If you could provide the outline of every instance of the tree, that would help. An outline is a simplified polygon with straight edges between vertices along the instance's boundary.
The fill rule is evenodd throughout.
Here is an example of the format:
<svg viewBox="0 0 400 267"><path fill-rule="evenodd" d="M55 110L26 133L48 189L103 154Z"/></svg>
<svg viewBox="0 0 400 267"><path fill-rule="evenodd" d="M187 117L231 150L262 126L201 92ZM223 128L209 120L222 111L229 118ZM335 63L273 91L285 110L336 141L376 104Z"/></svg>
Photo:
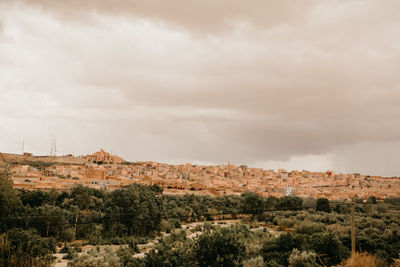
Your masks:
<svg viewBox="0 0 400 267"><path fill-rule="evenodd" d="M125 227L128 235L145 235L152 231L160 229L162 202L150 188L142 185L135 184L129 186L126 188L113 191L109 196L107 203L107 217L110 221L111 225L108 226L112 228L120 224Z"/></svg>
<svg viewBox="0 0 400 267"><path fill-rule="evenodd" d="M277 204L278 204L279 199L273 196L270 196L266 198L263 198L263 203L264 201L263 205L265 210L271 211L275 209Z"/></svg>
<svg viewBox="0 0 400 267"><path fill-rule="evenodd" d="M222 228L216 230L213 232L207 232L200 236L200 237L195 244L194 249L194 253L200 267L201 266L234 266L239 264L242 260L245 254L245 244L241 241L240 236L237 231L237 229L231 228Z"/></svg>
<svg viewBox="0 0 400 267"><path fill-rule="evenodd" d="M299 249L303 241L299 235L295 235L288 233L281 235L275 239L265 242L262 249L262 255L265 263L271 262L271 261L284 266L288 266L288 258L292 250L296 248Z"/></svg>
<svg viewBox="0 0 400 267"><path fill-rule="evenodd" d="M331 209L329 200L326 198L318 198L317 201L316 207L316 211L328 212L329 214L331 211Z"/></svg>
<svg viewBox="0 0 400 267"><path fill-rule="evenodd" d="M52 253L55 253L55 241L52 239L45 239L39 236L37 232L32 230L25 230L14 228L7 231L7 233L0 235L0 266L49 266L53 261Z"/></svg>
<svg viewBox="0 0 400 267"><path fill-rule="evenodd" d="M103 207L103 202L106 196L105 192L80 185L77 185L72 188L69 198L73 201L72 202L71 204L76 206L81 210L101 210Z"/></svg>
<svg viewBox="0 0 400 267"><path fill-rule="evenodd" d="M156 184L155 184L151 186L151 189L157 194L162 194L164 189L164 188Z"/></svg>
<svg viewBox="0 0 400 267"><path fill-rule="evenodd" d="M276 207L279 210L301 210L303 201L301 198L292 196L286 196L280 198Z"/></svg>
<svg viewBox="0 0 400 267"><path fill-rule="evenodd" d="M49 197L47 193L43 191L39 190L21 190L20 193L20 197L23 205L33 207L37 207L42 205L46 202L47 202Z"/></svg>
<svg viewBox="0 0 400 267"><path fill-rule="evenodd" d="M374 196L369 196L367 200L368 203L377 204L377 198Z"/></svg>
<svg viewBox="0 0 400 267"><path fill-rule="evenodd" d="M251 192L243 192L241 196L241 209L242 213L256 215L261 214L263 210L263 202L261 198L255 193Z"/></svg>
<svg viewBox="0 0 400 267"><path fill-rule="evenodd" d="M0 229L5 227L14 211L20 206L21 202L16 190L13 187L13 183L11 179L11 174L8 168L0 168Z"/></svg>
<svg viewBox="0 0 400 267"><path fill-rule="evenodd" d="M348 256L348 250L341 242L335 234L331 232L323 232L319 233L316 233L310 236L308 236L303 245L303 249L314 250L321 258L324 262L324 264L329 266L334 265L339 263Z"/></svg>
<svg viewBox="0 0 400 267"><path fill-rule="evenodd" d="M73 230L75 238L87 237L93 234L97 234L93 237L91 241L99 240L98 231L99 233L100 226L94 227L93 217L99 219L104 217L103 210L104 212L104 204L106 196L106 192L99 190L79 185L73 187L69 195L61 194L57 197L56 202L62 202L62 206L70 211L72 216L73 226Z"/></svg>
<svg viewBox="0 0 400 267"><path fill-rule="evenodd" d="M150 267L160 267L158 266L167 267L181 266L185 267L194 266L195 264L192 252L191 247L187 244L178 245L177 247L173 247L169 245L162 241L156 248L147 253L144 260L145 266Z"/></svg>
<svg viewBox="0 0 400 267"><path fill-rule="evenodd" d="M46 204L37 208L36 207L37 218L33 217L31 224L33 224L38 231L44 236L49 237L50 235L59 238L63 233L67 224L67 221L65 217L65 210L59 207Z"/></svg>

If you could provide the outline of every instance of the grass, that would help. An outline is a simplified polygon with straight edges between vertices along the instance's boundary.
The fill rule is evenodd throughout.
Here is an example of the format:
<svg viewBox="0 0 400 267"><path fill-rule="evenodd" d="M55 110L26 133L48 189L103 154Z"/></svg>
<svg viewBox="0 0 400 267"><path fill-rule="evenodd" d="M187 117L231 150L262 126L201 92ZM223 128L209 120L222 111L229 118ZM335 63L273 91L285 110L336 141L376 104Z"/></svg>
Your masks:
<svg viewBox="0 0 400 267"><path fill-rule="evenodd" d="M375 257L375 256L365 252L361 252L363 253L356 253L355 256L350 258L345 262L344 267L380 267L387 266L387 264L383 261Z"/></svg>

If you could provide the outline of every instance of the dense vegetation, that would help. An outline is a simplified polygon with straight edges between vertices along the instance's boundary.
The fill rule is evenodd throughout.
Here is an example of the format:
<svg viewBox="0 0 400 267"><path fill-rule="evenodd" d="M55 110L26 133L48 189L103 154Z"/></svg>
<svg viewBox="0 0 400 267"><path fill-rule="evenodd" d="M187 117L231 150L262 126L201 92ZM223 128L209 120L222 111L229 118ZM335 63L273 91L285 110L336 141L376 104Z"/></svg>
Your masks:
<svg viewBox="0 0 400 267"><path fill-rule="evenodd" d="M73 266L200 266L333 266L345 261L350 255L351 240L350 233L350 205L346 202L332 202L327 199L302 199L290 196L279 198L271 197L265 198L253 193L244 193L240 196L228 196L216 197L191 195L177 196L162 195L162 188L156 185L152 186L133 185L109 193L77 185L69 192L15 190L6 169L0 169L0 266L48 266L53 260L52 254L56 251L56 244L63 244L63 252L67 253ZM356 205L357 250L375 255L381 266L390 265L400 254L400 198L387 199L383 202L378 202L372 197L365 203L358 201ZM79 248L68 243L78 239L94 245L127 244L116 252L105 249L97 249L78 256ZM198 225L193 238L186 237L190 232L185 224L191 222L208 221L241 218L243 223L229 226L221 222L220 226L207 223ZM139 251L137 245L160 236L161 231L170 234L159 238L156 246L144 258L136 259L131 256ZM278 234L271 234L265 227L276 228Z"/></svg>

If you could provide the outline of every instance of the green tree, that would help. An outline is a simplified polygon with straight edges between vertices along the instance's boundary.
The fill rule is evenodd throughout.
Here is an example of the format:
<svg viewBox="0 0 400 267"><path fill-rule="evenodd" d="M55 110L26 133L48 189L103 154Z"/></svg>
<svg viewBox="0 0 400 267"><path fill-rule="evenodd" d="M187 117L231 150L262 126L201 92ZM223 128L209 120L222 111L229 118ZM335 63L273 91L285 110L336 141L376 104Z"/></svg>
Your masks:
<svg viewBox="0 0 400 267"><path fill-rule="evenodd" d="M369 196L367 200L368 203L377 204L377 198L374 196Z"/></svg>
<svg viewBox="0 0 400 267"><path fill-rule="evenodd" d="M238 233L236 229L232 228L222 228L216 230L212 232L207 232L200 236L200 237L195 244L194 249L194 253L199 266L232 266L239 265L245 255L245 246Z"/></svg>
<svg viewBox="0 0 400 267"><path fill-rule="evenodd" d="M58 238L62 235L66 228L67 222L65 215L65 210L59 207L45 204L47 205L36 208L36 216L33 216L31 224L44 236L48 237L50 236L54 236Z"/></svg>
<svg viewBox="0 0 400 267"><path fill-rule="evenodd" d="M8 168L1 167L0 170L0 229L5 228L7 223L8 223L11 216L18 208L21 204L21 201L16 190L13 187L13 183L11 179L11 174Z"/></svg>
<svg viewBox="0 0 400 267"><path fill-rule="evenodd" d="M301 210L303 201L301 198L292 196L286 196L280 198L276 207L279 210Z"/></svg>
<svg viewBox="0 0 400 267"><path fill-rule="evenodd" d="M121 224L125 227L128 235L145 235L155 230L159 230L161 219L161 214L162 202L150 188L142 185L135 184L129 186L126 188L113 191L109 196L107 204L107 217L111 222L109 226L112 228Z"/></svg>
<svg viewBox="0 0 400 267"><path fill-rule="evenodd" d="M21 190L20 193L20 197L23 205L33 207L37 207L42 205L46 202L47 202L49 197L47 193L43 191L39 190Z"/></svg>
<svg viewBox="0 0 400 267"><path fill-rule="evenodd" d="M144 260L145 266L150 267L171 267L178 266L187 267L194 266L195 264L191 248L189 244L184 244L180 243L174 247L165 243L166 242L161 242L156 248L147 253Z"/></svg>
<svg viewBox="0 0 400 267"><path fill-rule="evenodd" d="M317 200L316 207L316 211L329 212L327 213L331 212L331 209L329 200L326 198L318 198Z"/></svg>
<svg viewBox="0 0 400 267"><path fill-rule="evenodd" d="M263 205L265 210L270 211L275 210L276 207L279 201L279 199L273 196L270 196L266 198L263 198Z"/></svg>
<svg viewBox="0 0 400 267"><path fill-rule="evenodd" d="M262 249L262 255L265 263L272 262L276 262L276 263L284 266L288 266L288 258L292 250L296 248L299 249L302 243L303 243L303 239L299 235L295 235L288 233L281 235L275 239L265 242Z"/></svg>
<svg viewBox="0 0 400 267"><path fill-rule="evenodd" d="M315 251L320 257L324 262L328 266L334 265L339 263L343 260L348 256L348 250L341 242L335 234L331 232L323 232L319 233L316 233L310 236L308 236L303 245L303 249Z"/></svg>
<svg viewBox="0 0 400 267"><path fill-rule="evenodd" d="M256 215L261 214L263 210L263 202L260 196L259 197L256 193L250 192L245 192L241 194L241 209L242 213Z"/></svg>
<svg viewBox="0 0 400 267"><path fill-rule="evenodd" d="M55 241L52 239L45 239L39 236L36 231L14 228L1 235L0 236L0 266L18 266L22 267L27 266L50 266L53 261L52 253L55 253Z"/></svg>
<svg viewBox="0 0 400 267"><path fill-rule="evenodd" d="M103 204L106 196L105 192L80 185L75 185L72 189L70 194L69 197L72 201L71 205L75 205L76 206L81 210L102 210L104 206Z"/></svg>
<svg viewBox="0 0 400 267"><path fill-rule="evenodd" d="M76 238L87 238L91 236L91 241L99 241L99 230L102 226L94 226L98 220L102 220L104 216L104 204L107 194L103 191L79 185L75 185L72 189L69 195L59 195L57 202L61 202L60 197L63 201L61 206L68 209L72 217L71 219L73 224L73 231Z"/></svg>

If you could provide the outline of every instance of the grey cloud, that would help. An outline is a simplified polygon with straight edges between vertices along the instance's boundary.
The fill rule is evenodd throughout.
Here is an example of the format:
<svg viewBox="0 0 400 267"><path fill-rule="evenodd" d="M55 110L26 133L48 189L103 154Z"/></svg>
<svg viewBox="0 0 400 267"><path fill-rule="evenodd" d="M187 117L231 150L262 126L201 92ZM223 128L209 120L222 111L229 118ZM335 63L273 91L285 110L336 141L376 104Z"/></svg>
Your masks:
<svg viewBox="0 0 400 267"><path fill-rule="evenodd" d="M333 168L349 170L353 161L356 170L373 171L374 162L356 153L365 153L367 145L360 148L359 144L373 144L372 149L378 154L393 154L390 144L399 142L400 82L397 71L400 67L400 24L396 11L398 1L303 2L283 1L266 3L262 1L195 1L191 2L171 1L168 5L152 1L58 1L32 0L17 2L3 2L0 20L5 38L0 44L0 139L5 141L4 150L15 151L23 139L35 153L48 153L51 135L58 136L61 152L87 154L101 146L115 151L130 160L197 161L221 163L290 162L293 158L314 160L329 158ZM383 163L375 156L376 171L383 172ZM398 171L394 164L390 164L391 173Z"/></svg>
<svg viewBox="0 0 400 267"><path fill-rule="evenodd" d="M175 0L166 2L154 0L147 1L115 0L117 1L97 0L82 1L74 0L59 1L43 0L26 0L22 2L38 6L46 10L53 11L65 18L77 18L82 19L82 13L85 14L91 11L106 14L128 16L137 16L147 18L164 23L169 23L181 28L190 28L197 31L210 33L231 28L232 21L240 20L267 26L284 23L295 23L306 19L302 14L307 13L310 9L317 1L313 0L309 0L300 2L295 2L287 0L275 1L268 1L256 0L248 1L232 0L214 1L210 0L200 1L193 0L183 1Z"/></svg>

